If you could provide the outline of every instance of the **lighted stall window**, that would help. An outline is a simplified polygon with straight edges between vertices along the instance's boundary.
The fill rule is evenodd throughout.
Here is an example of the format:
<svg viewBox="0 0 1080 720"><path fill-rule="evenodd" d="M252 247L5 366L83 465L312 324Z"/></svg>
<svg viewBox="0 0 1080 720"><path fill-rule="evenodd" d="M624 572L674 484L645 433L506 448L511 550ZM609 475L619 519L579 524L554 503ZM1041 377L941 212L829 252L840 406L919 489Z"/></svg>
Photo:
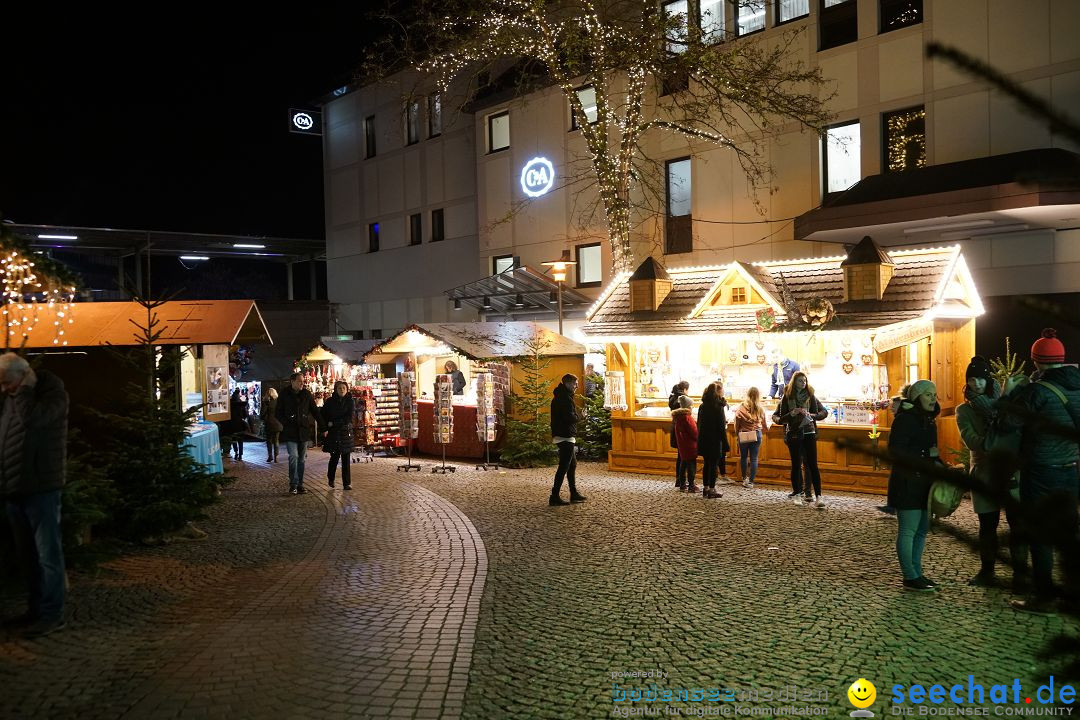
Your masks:
<svg viewBox="0 0 1080 720"><path fill-rule="evenodd" d="M765 0L739 0L737 4L736 32L738 36L743 36L765 29Z"/></svg>
<svg viewBox="0 0 1080 720"><path fill-rule="evenodd" d="M688 0L677 0L673 2L666 2L663 7L666 14L671 20L672 25L669 29L668 36L667 50L674 54L680 54L686 51L687 47L688 25Z"/></svg>
<svg viewBox="0 0 1080 720"><path fill-rule="evenodd" d="M883 114L883 126L885 165L886 171L893 172L923 167L926 162L925 107L917 107Z"/></svg>
<svg viewBox="0 0 1080 720"><path fill-rule="evenodd" d="M510 118L508 110L488 117L488 130L489 152L494 152L505 149L510 148Z"/></svg>
<svg viewBox="0 0 1080 720"><path fill-rule="evenodd" d="M724 32L724 0L700 0L700 26L703 42L710 44L722 41Z"/></svg>
<svg viewBox="0 0 1080 720"><path fill-rule="evenodd" d="M861 158L860 124L856 121L826 128L824 161L824 184L826 193L842 192L861 180Z"/></svg>
<svg viewBox="0 0 1080 720"><path fill-rule="evenodd" d="M598 111L596 99L596 91L594 87L590 86L581 88L576 91L578 99L582 106L587 122L590 124L597 122L598 116ZM576 115L571 111L571 126L573 130L579 127Z"/></svg>

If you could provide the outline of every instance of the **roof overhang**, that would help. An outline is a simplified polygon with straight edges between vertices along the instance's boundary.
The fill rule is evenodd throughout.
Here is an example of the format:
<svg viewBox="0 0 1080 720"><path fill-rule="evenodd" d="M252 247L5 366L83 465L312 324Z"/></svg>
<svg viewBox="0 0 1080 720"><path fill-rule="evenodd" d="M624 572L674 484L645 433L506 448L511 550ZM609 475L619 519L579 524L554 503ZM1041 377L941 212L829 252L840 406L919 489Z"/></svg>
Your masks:
<svg viewBox="0 0 1080 720"><path fill-rule="evenodd" d="M542 272L526 266L510 268L496 275L489 276L446 291L445 295L452 301L471 307L484 314L512 317L527 317L534 319L544 316L555 318L557 314L559 284ZM562 288L563 317L568 318L584 317L586 310L594 300L563 283Z"/></svg>

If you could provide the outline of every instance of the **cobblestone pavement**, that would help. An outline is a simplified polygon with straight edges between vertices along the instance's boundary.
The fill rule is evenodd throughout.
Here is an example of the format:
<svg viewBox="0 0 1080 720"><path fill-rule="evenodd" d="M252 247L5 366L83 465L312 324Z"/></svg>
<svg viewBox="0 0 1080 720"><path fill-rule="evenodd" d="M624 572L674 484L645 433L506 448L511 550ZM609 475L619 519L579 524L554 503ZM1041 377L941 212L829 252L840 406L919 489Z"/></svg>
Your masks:
<svg viewBox="0 0 1080 720"><path fill-rule="evenodd" d="M966 586L978 562L957 540L933 533L923 566L943 588L936 594L903 593L892 547L896 521L876 512L877 496L836 496L825 511L791 505L782 490L724 486L724 499L710 501L674 492L668 480L610 473L599 464L579 465L579 488L590 497L583 505L547 507L551 469L481 472L460 461L455 474L409 473L395 472L393 459L355 465L352 493L324 488L325 454L309 455L307 496L284 496L284 470L249 461L203 527L208 540L134 552L104 565L96 576L74 575L69 629L38 641L0 641L0 716L7 717L607 717L630 703L613 702L613 692L631 692L655 680L613 677L615 673L661 670L660 688L758 692L757 703L671 703L684 717L728 707L765 713L782 705L810 706L830 716L851 711L845 688L860 676L877 684L881 714L893 684L965 682L969 674L986 686L1019 678L1029 692L1045 682L1052 669L1036 656L1052 635L1078 629L1072 619L1019 615L1006 606L1007 594ZM793 686L822 702L766 701ZM976 523L967 503L949 522L973 531ZM6 611L17 609L9 592L0 598Z"/></svg>

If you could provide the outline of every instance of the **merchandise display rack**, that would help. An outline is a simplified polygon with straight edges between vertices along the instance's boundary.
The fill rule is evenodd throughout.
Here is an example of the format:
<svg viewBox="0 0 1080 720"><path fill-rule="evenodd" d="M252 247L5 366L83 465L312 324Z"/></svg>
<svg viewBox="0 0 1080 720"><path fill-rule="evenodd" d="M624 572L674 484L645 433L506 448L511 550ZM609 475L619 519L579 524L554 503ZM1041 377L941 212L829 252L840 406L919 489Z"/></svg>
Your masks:
<svg viewBox="0 0 1080 720"><path fill-rule="evenodd" d="M399 471L421 470L421 465L411 463L412 440L418 438L419 430L419 420L417 410L417 402L416 373L412 371L406 371L399 374L398 379L399 428L400 436L405 442L406 449L407 463L396 468Z"/></svg>
<svg viewBox="0 0 1080 720"><path fill-rule="evenodd" d="M351 393L354 399L353 434L353 444L357 451L351 460L355 462L373 462L374 458L371 448L374 442L374 420L375 406L374 399L370 386L352 387Z"/></svg>
<svg viewBox="0 0 1080 720"><path fill-rule="evenodd" d="M434 411L433 415L434 437L434 442L442 447L442 465L432 467L432 473L439 473L456 472L456 467L446 465L446 445L453 441L453 401L451 376L445 374L438 374L434 386Z"/></svg>
<svg viewBox="0 0 1080 720"><path fill-rule="evenodd" d="M497 423L495 396L495 382L491 372L481 372L476 375L477 419L477 433L480 441L484 444L485 452L484 462L478 464L474 467L485 471L499 468L498 463L492 463L490 459L490 444L496 439Z"/></svg>
<svg viewBox="0 0 1080 720"><path fill-rule="evenodd" d="M398 383L397 378L377 378L370 381L374 402L374 428L373 446L382 446L389 457L395 455L394 448L398 447L400 442L400 416Z"/></svg>

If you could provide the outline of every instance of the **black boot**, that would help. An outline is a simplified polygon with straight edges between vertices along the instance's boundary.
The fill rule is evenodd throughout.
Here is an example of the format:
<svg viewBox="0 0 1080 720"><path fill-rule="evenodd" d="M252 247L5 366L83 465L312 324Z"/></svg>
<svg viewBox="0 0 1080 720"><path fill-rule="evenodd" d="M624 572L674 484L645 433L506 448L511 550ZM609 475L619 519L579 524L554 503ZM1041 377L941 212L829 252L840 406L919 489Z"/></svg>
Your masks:
<svg viewBox="0 0 1080 720"><path fill-rule="evenodd" d="M564 500L557 494L552 494L549 499L549 506L558 506L569 505L570 503Z"/></svg>

